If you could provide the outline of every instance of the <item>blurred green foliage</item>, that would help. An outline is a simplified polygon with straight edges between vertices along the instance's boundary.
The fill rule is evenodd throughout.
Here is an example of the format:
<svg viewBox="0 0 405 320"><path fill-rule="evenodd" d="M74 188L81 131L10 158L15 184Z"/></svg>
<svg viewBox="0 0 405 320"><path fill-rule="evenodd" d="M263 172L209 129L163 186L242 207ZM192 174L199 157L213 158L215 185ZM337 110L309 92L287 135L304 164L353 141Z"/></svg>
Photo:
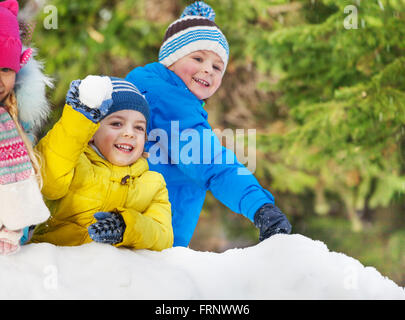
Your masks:
<svg viewBox="0 0 405 320"><path fill-rule="evenodd" d="M343 252L358 259L364 264L373 266L399 284L405 285L405 218L405 41L405 2L401 0L295 0L261 0L249 1L227 0L206 0L216 11L216 21L230 42L230 61L222 85L217 94L208 101L207 108L212 126L220 128L255 128L257 132L257 166L255 174L259 181L275 195L277 205L286 213L293 225L293 231L325 242L331 250ZM123 77L133 68L156 60L165 30L192 1L160 0L85 1L51 0L46 3L57 9L58 25L56 29L45 29L43 22L50 14L41 10L36 19L37 25L33 38L34 44L39 50L39 57L44 60L47 73L55 78L55 89L48 93L55 110L44 132L58 119L70 81L92 74L105 74ZM231 213L209 194L191 248L221 251L230 247L257 243L257 231L247 219Z"/></svg>

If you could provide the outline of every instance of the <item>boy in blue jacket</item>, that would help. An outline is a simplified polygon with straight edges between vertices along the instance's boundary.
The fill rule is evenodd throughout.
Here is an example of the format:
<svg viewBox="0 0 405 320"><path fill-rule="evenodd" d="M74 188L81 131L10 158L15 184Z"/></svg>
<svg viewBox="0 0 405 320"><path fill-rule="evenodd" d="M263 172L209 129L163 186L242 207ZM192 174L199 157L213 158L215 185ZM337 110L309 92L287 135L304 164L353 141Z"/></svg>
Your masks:
<svg viewBox="0 0 405 320"><path fill-rule="evenodd" d="M227 40L214 21L215 11L200 0L185 9L181 17L168 27L159 54L159 62L151 63L143 67L137 67L127 75L126 80L136 85L147 98L151 111L151 118L148 126L149 142L146 147L150 154L149 163L150 169L161 173L166 181L172 208L172 219L174 234L174 246L188 246L198 221L207 190L211 191L214 196L233 211L242 214L252 221L260 230L259 240L263 240L277 233L291 233L291 226L284 214L274 204L274 198L271 193L261 187L256 179L236 158L235 154L221 145L207 121L208 114L204 109L204 100L212 96L220 86L228 62L229 52Z"/></svg>

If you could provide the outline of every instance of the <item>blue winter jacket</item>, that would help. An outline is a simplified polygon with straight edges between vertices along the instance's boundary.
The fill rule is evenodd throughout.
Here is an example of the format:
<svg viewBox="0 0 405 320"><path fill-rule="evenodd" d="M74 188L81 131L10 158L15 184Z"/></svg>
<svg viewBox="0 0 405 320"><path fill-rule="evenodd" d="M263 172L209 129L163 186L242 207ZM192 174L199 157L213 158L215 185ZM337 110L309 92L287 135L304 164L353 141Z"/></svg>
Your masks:
<svg viewBox="0 0 405 320"><path fill-rule="evenodd" d="M274 199L271 193L261 187L256 179L236 158L234 153L222 146L207 121L208 114L203 108L204 102L191 93L180 77L160 63L155 62L142 67L137 67L128 74L126 79L136 85L145 96L150 106L150 120L148 124L148 142L145 149L151 154L148 160L151 170L159 172L163 175L166 181L169 194L169 199L172 205L172 219L174 234L174 246L188 246L198 221L207 190L211 191L214 196L233 211L242 214L252 221L256 211L265 203L274 203Z"/></svg>

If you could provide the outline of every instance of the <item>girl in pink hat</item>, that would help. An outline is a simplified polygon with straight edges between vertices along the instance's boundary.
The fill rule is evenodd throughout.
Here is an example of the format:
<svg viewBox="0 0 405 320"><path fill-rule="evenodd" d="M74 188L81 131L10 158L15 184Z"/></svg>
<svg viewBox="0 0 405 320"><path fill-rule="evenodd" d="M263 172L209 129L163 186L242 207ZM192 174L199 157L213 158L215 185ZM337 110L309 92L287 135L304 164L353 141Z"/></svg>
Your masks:
<svg viewBox="0 0 405 320"><path fill-rule="evenodd" d="M0 1L0 202L2 207L0 211L0 254L9 254L17 251L20 247L20 241L23 235L23 230L28 230L29 225L34 225L44 221L49 217L49 211L43 201L39 187L41 180L38 160L32 146L35 134L49 114L49 107L45 95L46 86L51 84L50 79L43 75L41 65L32 58L33 50L29 48L24 48L20 38L19 24L17 18L19 6L17 0Z"/></svg>

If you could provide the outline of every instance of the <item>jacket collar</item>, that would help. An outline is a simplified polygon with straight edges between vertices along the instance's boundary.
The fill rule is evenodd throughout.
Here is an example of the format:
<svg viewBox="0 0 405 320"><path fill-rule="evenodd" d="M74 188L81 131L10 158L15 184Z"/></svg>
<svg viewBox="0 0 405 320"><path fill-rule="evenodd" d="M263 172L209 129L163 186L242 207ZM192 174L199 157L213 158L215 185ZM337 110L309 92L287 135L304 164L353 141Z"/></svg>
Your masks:
<svg viewBox="0 0 405 320"><path fill-rule="evenodd" d="M112 172L112 176L116 176L119 180L124 176L128 175L132 177L139 177L145 172L149 170L148 162L145 158L141 157L136 162L129 166L117 166L112 164L108 161L91 146L87 145L84 152L88 158L94 165L99 166L105 166L109 168Z"/></svg>
<svg viewBox="0 0 405 320"><path fill-rule="evenodd" d="M34 58L37 50L33 49L33 54L27 63L20 70L16 75L15 87L14 87L18 105L19 119L25 130L33 130L33 134L37 134L39 130L46 121L50 112L50 105L46 96L46 87L53 88L53 80L43 73L43 65ZM23 52L28 48L23 46Z"/></svg>
<svg viewBox="0 0 405 320"><path fill-rule="evenodd" d="M198 101L201 108L199 110L204 117L206 120L208 116L208 115L205 109L204 108L205 103L204 101L199 99L192 93L191 93L186 85L183 80L172 71L162 64L158 62L148 64L145 68L150 69L149 71L156 73L161 79L170 84L188 92L196 101Z"/></svg>
<svg viewBox="0 0 405 320"><path fill-rule="evenodd" d="M158 74L159 77L170 84L181 88L188 89L183 80L172 71L162 64L158 62L155 62L148 65L151 69L153 71Z"/></svg>

